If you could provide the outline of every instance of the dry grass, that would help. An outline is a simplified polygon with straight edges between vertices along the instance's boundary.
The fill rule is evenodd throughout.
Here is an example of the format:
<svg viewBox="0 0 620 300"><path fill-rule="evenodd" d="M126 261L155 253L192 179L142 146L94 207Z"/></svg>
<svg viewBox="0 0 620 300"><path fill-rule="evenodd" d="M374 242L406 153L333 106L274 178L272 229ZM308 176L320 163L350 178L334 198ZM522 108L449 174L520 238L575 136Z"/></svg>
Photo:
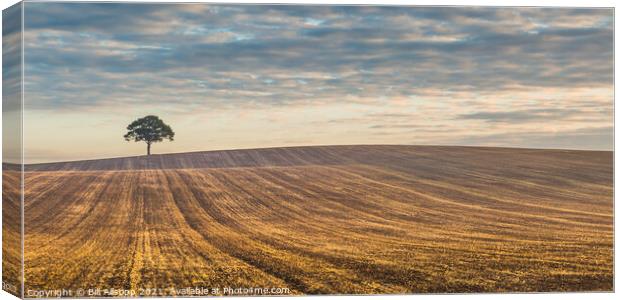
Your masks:
<svg viewBox="0 0 620 300"><path fill-rule="evenodd" d="M601 152L452 147L376 146L332 146L208 152L29 166L26 175L25 216L26 220L25 289L114 287L118 288L175 287L289 287L293 293L327 294L513 291L610 291L613 287L613 219L612 152Z"/></svg>
<svg viewBox="0 0 620 300"><path fill-rule="evenodd" d="M3 164L2 179L2 262L2 280L4 284L4 290L12 294L17 296L21 295L21 241L20 237L21 233L21 216L20 197L21 193L20 178L20 171L16 169L16 165Z"/></svg>

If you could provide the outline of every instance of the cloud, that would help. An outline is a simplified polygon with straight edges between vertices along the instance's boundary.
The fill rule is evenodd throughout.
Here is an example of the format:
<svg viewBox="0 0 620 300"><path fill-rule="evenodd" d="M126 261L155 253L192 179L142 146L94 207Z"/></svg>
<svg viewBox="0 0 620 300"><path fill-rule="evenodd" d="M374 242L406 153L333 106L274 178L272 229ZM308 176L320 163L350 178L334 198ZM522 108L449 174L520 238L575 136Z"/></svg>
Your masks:
<svg viewBox="0 0 620 300"><path fill-rule="evenodd" d="M546 108L544 109L534 109L511 111L501 111L491 112L487 111L464 114L457 117L458 119L471 120L479 120L489 122L514 123L518 123L534 121L544 121L548 122L557 119L564 119L573 116L583 114L581 110L573 109Z"/></svg>
<svg viewBox="0 0 620 300"><path fill-rule="evenodd" d="M558 121L546 126L575 131L589 126L585 119L601 119L596 125L612 124L609 115L613 100L613 9L347 6L85 3L30 2L25 5L26 110L45 112L49 115L76 112L94 114L100 113L131 114L148 109L168 114L205 117L231 111L288 109L295 112L300 107L326 111L306 120L309 125L323 122L336 126L363 126L369 136L381 130L393 137L406 130L442 131L442 138L457 140L458 128L465 126L491 137L500 130L515 132L517 124L527 131L547 120ZM583 106L591 102L605 110ZM338 111L343 105L356 111Z"/></svg>
<svg viewBox="0 0 620 300"><path fill-rule="evenodd" d="M582 128L582 129L553 132L542 132L536 131L530 132L506 133L465 137L454 141L458 144L467 145L501 146L512 145L520 145L520 147L535 148L577 149L583 149L585 145L589 145L584 149L602 150L606 150L613 149L613 126L603 126L605 127Z"/></svg>
<svg viewBox="0 0 620 300"><path fill-rule="evenodd" d="M332 96L360 95L373 96L410 95L423 88L482 91L496 91L515 86L564 87L612 85L612 44L611 10L586 10L510 8L444 8L406 7L206 5L46 3L29 3L26 10L27 68L33 79L29 84L34 91L42 91L59 82L36 74L61 74L66 80L90 86L91 76L101 78L106 74L123 74L122 81L131 88L149 89L139 78L144 74L160 74L161 85L176 79L175 86L191 92L220 97L219 91L227 91L229 100L243 102L249 99L235 93L240 89L253 90L261 103L277 105ZM560 21L571 16L580 16L591 20L586 26L573 27ZM234 78L237 73L251 73L257 78L268 80L276 76L280 79L268 85L253 78ZM72 105L66 94L58 94L57 105ZM183 76L209 83L201 87L179 77ZM134 91L120 89L112 79L107 84L119 93ZM90 105L106 102L104 96L88 99ZM33 100L32 107L50 102ZM231 81L218 83L216 79L232 77ZM183 102L197 101L195 97L188 96ZM310 72L321 76L304 77ZM556 19L562 26L553 26ZM322 20L311 24L307 20ZM392 86L389 93L385 86Z"/></svg>
<svg viewBox="0 0 620 300"><path fill-rule="evenodd" d="M3 111L18 111L21 107L21 58L22 60L21 51L21 5L13 5L3 11L3 27L2 31L3 37L2 41L3 45L2 49L3 63L2 71L3 85L2 91L3 99Z"/></svg>

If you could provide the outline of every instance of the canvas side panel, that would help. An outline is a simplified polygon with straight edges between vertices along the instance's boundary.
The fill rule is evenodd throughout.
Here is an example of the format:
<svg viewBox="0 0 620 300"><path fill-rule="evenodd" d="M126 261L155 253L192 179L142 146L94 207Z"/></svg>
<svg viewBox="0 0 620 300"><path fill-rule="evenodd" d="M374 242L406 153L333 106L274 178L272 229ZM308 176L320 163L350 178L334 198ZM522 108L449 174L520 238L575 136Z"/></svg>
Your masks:
<svg viewBox="0 0 620 300"><path fill-rule="evenodd" d="M2 142L2 269L2 286L4 290L18 297L22 297L22 204L22 152L22 3L19 3L3 11L2 50L2 76L3 80L2 93Z"/></svg>

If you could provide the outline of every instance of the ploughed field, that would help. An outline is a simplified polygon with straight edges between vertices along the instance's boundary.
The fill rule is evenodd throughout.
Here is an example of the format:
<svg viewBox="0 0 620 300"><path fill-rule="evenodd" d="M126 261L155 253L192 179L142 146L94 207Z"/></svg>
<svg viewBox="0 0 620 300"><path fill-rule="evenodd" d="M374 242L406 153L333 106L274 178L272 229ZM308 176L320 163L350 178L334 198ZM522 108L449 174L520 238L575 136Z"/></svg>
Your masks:
<svg viewBox="0 0 620 300"><path fill-rule="evenodd" d="M467 292L490 291L610 291L613 287L613 175L612 152L421 146L319 146L200 152L60 163L29 165L25 176L25 286L26 290L110 288L124 289L205 287L212 288L289 288L291 294Z"/></svg>
<svg viewBox="0 0 620 300"><path fill-rule="evenodd" d="M21 296L21 229L20 225L21 217L21 208L20 204L21 198L20 190L21 166L3 163L2 176L2 276L3 290L8 292L17 296Z"/></svg>

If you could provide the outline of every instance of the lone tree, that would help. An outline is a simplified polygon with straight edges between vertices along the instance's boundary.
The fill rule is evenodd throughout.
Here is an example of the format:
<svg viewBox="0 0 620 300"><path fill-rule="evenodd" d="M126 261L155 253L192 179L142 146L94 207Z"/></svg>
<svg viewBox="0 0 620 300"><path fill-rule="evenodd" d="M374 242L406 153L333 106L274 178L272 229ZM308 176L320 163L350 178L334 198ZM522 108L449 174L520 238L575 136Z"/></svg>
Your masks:
<svg viewBox="0 0 620 300"><path fill-rule="evenodd" d="M173 142L174 134L171 127L164 123L159 117L153 115L149 115L142 118L137 119L127 126L128 132L124 135L125 141L134 141L136 142L145 141L147 145L147 155L150 155L151 143L162 142L165 138Z"/></svg>

